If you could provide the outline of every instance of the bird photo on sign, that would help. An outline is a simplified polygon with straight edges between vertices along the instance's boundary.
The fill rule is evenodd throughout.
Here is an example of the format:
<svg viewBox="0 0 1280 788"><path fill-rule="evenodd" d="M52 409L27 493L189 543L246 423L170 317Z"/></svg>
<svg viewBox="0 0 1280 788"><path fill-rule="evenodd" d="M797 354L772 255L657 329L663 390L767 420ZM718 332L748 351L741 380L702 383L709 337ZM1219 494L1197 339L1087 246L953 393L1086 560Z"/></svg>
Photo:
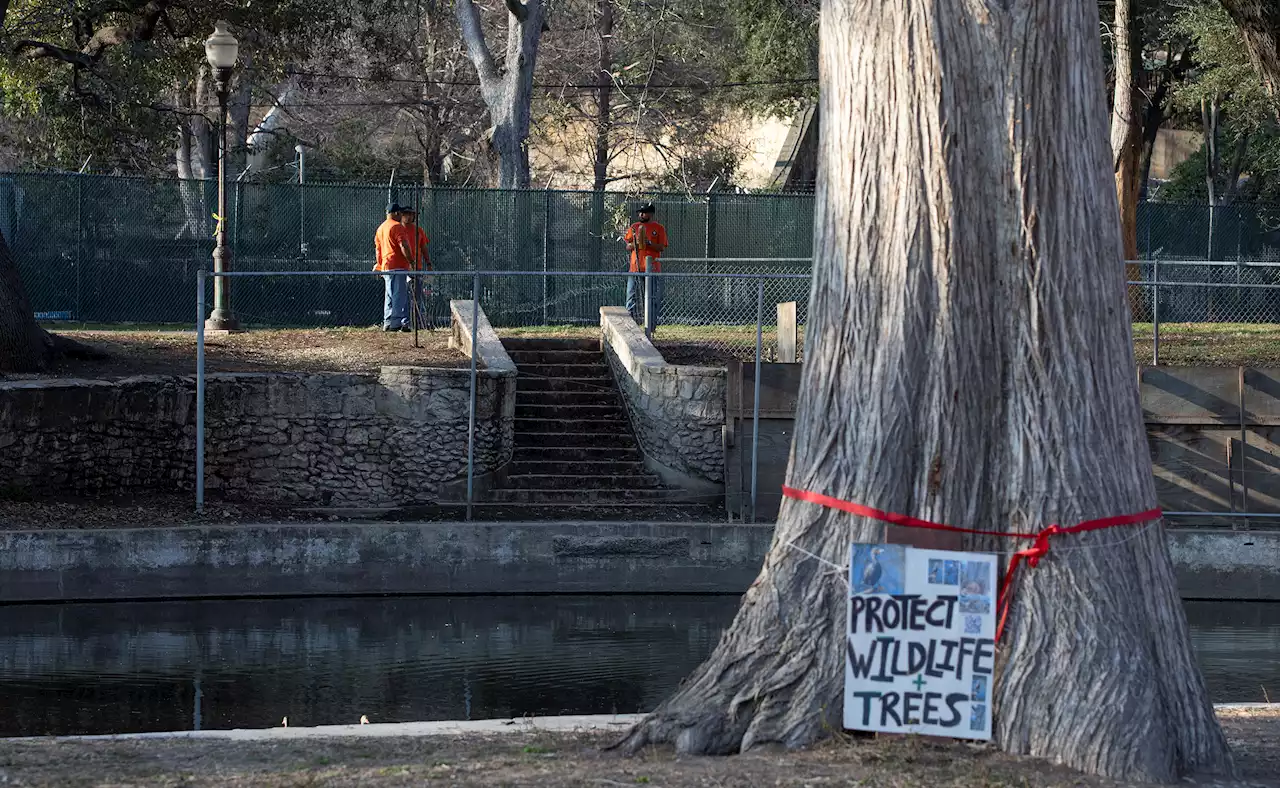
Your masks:
<svg viewBox="0 0 1280 788"><path fill-rule="evenodd" d="M851 594L903 594L905 550L903 546L878 544L861 544L854 547L851 577L852 583Z"/></svg>

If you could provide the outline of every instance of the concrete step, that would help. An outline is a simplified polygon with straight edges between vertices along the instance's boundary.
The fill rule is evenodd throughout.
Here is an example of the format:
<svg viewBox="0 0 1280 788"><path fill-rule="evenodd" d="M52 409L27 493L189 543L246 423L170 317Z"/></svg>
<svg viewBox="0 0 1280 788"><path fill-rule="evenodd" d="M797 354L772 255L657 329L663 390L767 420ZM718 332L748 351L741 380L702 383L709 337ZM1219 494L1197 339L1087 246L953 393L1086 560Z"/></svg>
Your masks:
<svg viewBox="0 0 1280 788"><path fill-rule="evenodd" d="M643 462L638 460L571 460L549 461L545 460L523 461L513 461L508 467L508 473L511 477L534 475L593 476L636 476L649 474Z"/></svg>
<svg viewBox="0 0 1280 788"><path fill-rule="evenodd" d="M630 424L625 418L564 419L522 418L518 416L514 420L514 427L517 434L526 433L597 433L617 435L630 435Z"/></svg>
<svg viewBox="0 0 1280 788"><path fill-rule="evenodd" d="M533 364L551 364L555 365L570 364L602 364L606 363L603 352L596 350L509 350L508 354L518 367Z"/></svg>
<svg viewBox="0 0 1280 788"><path fill-rule="evenodd" d="M530 351L589 350L601 351L600 340L595 338L520 338L508 337L501 340L502 344L507 351Z"/></svg>
<svg viewBox="0 0 1280 788"><path fill-rule="evenodd" d="M632 434L544 432L516 432L515 439L516 449L525 448L564 448L637 449L637 444Z"/></svg>
<svg viewBox="0 0 1280 788"><path fill-rule="evenodd" d="M516 464L537 463L580 463L612 462L643 463L643 456L638 448L611 447L607 448L591 447L518 447L514 450L512 462Z"/></svg>
<svg viewBox="0 0 1280 788"><path fill-rule="evenodd" d="M561 490L583 493L601 490L620 490L659 489L662 482L655 476L642 472L638 474L610 475L519 474L509 474L503 485L503 489L520 490Z"/></svg>
<svg viewBox="0 0 1280 788"><path fill-rule="evenodd" d="M489 490L486 496L487 500L496 503L521 504L530 503L586 505L622 503L648 503L652 504L666 502L681 503L698 501L687 501L688 494L679 490L635 488L595 489L565 489L509 488Z"/></svg>
<svg viewBox="0 0 1280 788"><path fill-rule="evenodd" d="M725 523L726 515L723 506L713 503L640 503L618 502L585 505L557 504L476 502L473 506L473 518L478 521L601 522L654 522ZM409 518L418 513L417 519L446 519L461 520L465 514L465 505L442 504L429 507L419 507L422 513L410 512Z"/></svg>
<svg viewBox="0 0 1280 788"><path fill-rule="evenodd" d="M615 395L617 390L612 378L598 376L582 378L560 378L518 374L517 379L517 392L540 392L547 391L585 393L595 393L608 392Z"/></svg>
<svg viewBox="0 0 1280 788"><path fill-rule="evenodd" d="M602 363L597 364L535 364L517 365L518 377L535 377L555 379L588 379L612 383L612 378L608 367Z"/></svg>
<svg viewBox="0 0 1280 788"><path fill-rule="evenodd" d="M565 391L526 391L518 388L516 395L517 414L522 407L555 407L566 408L582 406L587 407L604 407L621 408L621 400L616 391L609 389L599 389L592 391L569 392Z"/></svg>
<svg viewBox="0 0 1280 788"><path fill-rule="evenodd" d="M518 395L514 414L516 419L594 420L603 419L615 421L627 421L625 412L620 404L587 404L583 403L561 404L535 404L523 402Z"/></svg>

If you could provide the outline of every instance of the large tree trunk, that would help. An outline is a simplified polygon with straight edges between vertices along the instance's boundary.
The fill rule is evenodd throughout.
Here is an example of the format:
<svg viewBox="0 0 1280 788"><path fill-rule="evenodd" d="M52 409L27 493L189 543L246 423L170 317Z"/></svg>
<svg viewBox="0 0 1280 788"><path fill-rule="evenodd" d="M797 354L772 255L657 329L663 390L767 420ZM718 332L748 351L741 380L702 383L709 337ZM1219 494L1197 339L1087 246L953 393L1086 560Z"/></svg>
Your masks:
<svg viewBox="0 0 1280 788"><path fill-rule="evenodd" d="M1280 0L1221 0L1222 4L1241 31L1252 63L1260 75L1266 88L1273 97L1280 95Z"/></svg>
<svg viewBox="0 0 1280 788"><path fill-rule="evenodd" d="M11 372L31 373L47 370L53 361L60 356L85 359L98 359L107 357L103 352L70 339L45 331L37 322L7 240L0 234L0 373Z"/></svg>
<svg viewBox="0 0 1280 788"><path fill-rule="evenodd" d="M0 372L29 372L43 370L49 362L52 348L46 333L39 326L22 284L18 269L5 239L0 235Z"/></svg>
<svg viewBox="0 0 1280 788"><path fill-rule="evenodd" d="M531 120L533 81L542 32L545 28L545 0L505 0L508 17L508 37L503 68L499 69L487 45L478 10L472 0L457 0L455 11L467 50L479 77L481 93L493 123L492 145L499 158L499 187L525 189L530 185L529 153L527 143Z"/></svg>
<svg viewBox="0 0 1280 788"><path fill-rule="evenodd" d="M214 153L213 128L205 114L209 109L207 79L207 69L202 67L193 85L178 84L175 103L180 111L178 118L178 142L175 157L185 221L177 234L177 238L198 238L204 235L210 213L205 182L216 175L212 162Z"/></svg>
<svg viewBox="0 0 1280 788"><path fill-rule="evenodd" d="M38 325L7 240L0 234L0 372L43 372L58 355L86 358L102 358L105 354L69 339L47 332ZM0 0L0 29L3 29L9 5L8 0Z"/></svg>
<svg viewBox="0 0 1280 788"><path fill-rule="evenodd" d="M788 484L884 509L963 526L1025 531L1152 508L1156 497L1138 398L1103 100L1096 2L1088 0L827 0L822 5L820 169L815 222L815 262L800 400ZM1229 770L1229 755L1194 660L1161 526L1150 524L1061 537L1040 566L1019 577L998 663L995 734L1000 747L1118 778L1168 780L1187 772ZM762 570L714 654L620 744L627 749L671 741L684 752L729 753L768 743L805 746L841 726L846 570L850 542L882 540L885 527L866 519L786 499ZM1007 552L1024 544L980 538L969 547Z"/></svg>

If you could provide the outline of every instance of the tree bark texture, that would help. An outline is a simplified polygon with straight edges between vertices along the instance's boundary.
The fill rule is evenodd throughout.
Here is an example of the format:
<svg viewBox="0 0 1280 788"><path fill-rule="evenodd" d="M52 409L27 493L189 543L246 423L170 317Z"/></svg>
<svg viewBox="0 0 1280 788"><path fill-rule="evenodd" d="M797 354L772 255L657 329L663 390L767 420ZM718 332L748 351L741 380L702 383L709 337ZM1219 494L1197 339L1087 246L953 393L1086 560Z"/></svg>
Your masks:
<svg viewBox="0 0 1280 788"><path fill-rule="evenodd" d="M51 352L48 336L40 327L35 319L32 307L25 293L17 266L6 240L0 236L0 372L39 371L47 366Z"/></svg>
<svg viewBox="0 0 1280 788"><path fill-rule="evenodd" d="M1141 154L1142 112L1142 95L1138 89L1137 74L1141 67L1141 55L1134 0L1115 0L1113 32L1115 75L1110 136L1116 190L1118 199L1123 253L1126 261L1138 259L1137 234L1137 208L1139 189L1138 177ZM1136 266L1126 266L1126 273L1132 281L1140 278L1141 268Z"/></svg>
<svg viewBox="0 0 1280 788"><path fill-rule="evenodd" d="M176 88L175 105L180 111L178 115L178 142L175 159L184 213L184 222L177 235L178 239L204 237L211 211L207 203L206 181L217 176L212 162L215 151L213 127L207 116L210 110L207 68L201 67L193 83L181 83Z"/></svg>
<svg viewBox="0 0 1280 788"><path fill-rule="evenodd" d="M503 66L500 70L487 44L479 12L473 0L458 0L455 6L457 18L468 52L479 78L481 94L492 121L492 146L499 159L499 188L526 188L530 186L530 170L527 140L531 124L531 106L534 76L541 37L545 23L545 8L543 0L506 0L508 35Z"/></svg>
<svg viewBox="0 0 1280 788"><path fill-rule="evenodd" d="M40 327L36 319L7 239L0 235L0 372L38 372L47 369L51 361L60 353L86 357L100 357L104 355L73 341L51 334ZM4 27L9 5L8 0L0 0L0 28Z"/></svg>
<svg viewBox="0 0 1280 788"><path fill-rule="evenodd" d="M1223 6L1241 31L1251 61L1261 77L1265 87L1273 97L1280 96L1280 0L1220 0Z"/></svg>
<svg viewBox="0 0 1280 788"><path fill-rule="evenodd" d="M1137 393L1103 93L1097 5L1093 0L825 0L822 5L819 173L815 223L815 259L804 373L787 484L883 509L961 526L1020 531L1151 509L1156 497ZM1230 757L1194 660L1161 526L1156 523L1059 537L1046 559L1019 576L997 666L995 738L1001 747L1114 778L1164 780L1193 771L1229 771ZM878 522L785 499L770 553L715 652L618 745L628 750L668 741L686 753L731 753L770 743L802 747L841 727L848 546L885 538ZM1026 543L989 538L966 540L971 549L1011 552Z"/></svg>

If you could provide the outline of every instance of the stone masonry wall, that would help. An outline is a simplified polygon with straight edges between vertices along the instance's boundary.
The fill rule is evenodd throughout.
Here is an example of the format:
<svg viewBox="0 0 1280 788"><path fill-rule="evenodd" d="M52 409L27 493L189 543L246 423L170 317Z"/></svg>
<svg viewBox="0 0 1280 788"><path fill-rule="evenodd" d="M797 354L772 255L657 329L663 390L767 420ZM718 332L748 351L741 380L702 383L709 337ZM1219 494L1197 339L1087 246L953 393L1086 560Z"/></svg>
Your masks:
<svg viewBox="0 0 1280 788"><path fill-rule="evenodd" d="M329 374L215 374L206 380L206 487L233 500L368 505L438 501L446 484L466 476L469 371L385 366L379 375ZM190 489L194 484L195 420L195 380L188 377L144 377L115 381L58 380L0 383L0 487L97 494ZM510 460L513 445L514 379L484 371L480 375L477 402L476 476L491 473Z"/></svg>
<svg viewBox="0 0 1280 788"><path fill-rule="evenodd" d="M696 482L724 484L725 464L723 441L727 379L725 369L668 364L623 307L602 307L601 324L606 356L623 393L634 429L643 450L649 459Z"/></svg>
<svg viewBox="0 0 1280 788"><path fill-rule="evenodd" d="M470 370L383 366L378 374L283 374L273 373L211 374L206 376L205 441L206 487L232 500L355 505L410 504L462 499L461 484L466 476L470 389ZM29 489L41 493L124 494L192 489L195 482L195 378L168 376L107 381L70 379L0 382L0 489ZM475 461L476 478L500 471L513 456L516 370L481 309L476 315L471 301L453 301L455 341L478 359ZM473 320L479 328L476 342L470 337Z"/></svg>

